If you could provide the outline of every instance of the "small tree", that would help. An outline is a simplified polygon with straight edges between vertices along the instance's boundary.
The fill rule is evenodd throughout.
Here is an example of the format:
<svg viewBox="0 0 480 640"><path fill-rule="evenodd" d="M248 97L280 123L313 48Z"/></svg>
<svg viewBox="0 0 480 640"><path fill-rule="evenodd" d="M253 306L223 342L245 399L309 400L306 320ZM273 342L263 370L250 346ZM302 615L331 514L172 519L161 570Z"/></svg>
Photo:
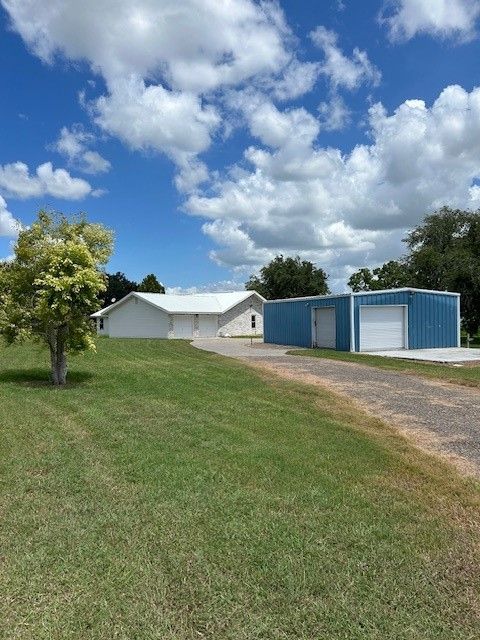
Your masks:
<svg viewBox="0 0 480 640"><path fill-rule="evenodd" d="M268 299L288 298L315 295L324 295L329 293L327 282L328 277L324 270L315 266L312 262L301 260L299 256L285 258L280 254L260 270L260 276L252 275L245 286L247 290L255 290L264 297Z"/></svg>
<svg viewBox="0 0 480 640"><path fill-rule="evenodd" d="M164 294L165 290L164 286L160 283L154 274L149 274L144 278L138 287L138 291L142 292L151 293L160 293Z"/></svg>
<svg viewBox="0 0 480 640"><path fill-rule="evenodd" d="M101 225L88 223L83 216L70 221L62 214L54 215L41 211L32 226L21 231L15 246L15 258L0 269L0 334L10 343L31 337L47 345L50 352L52 382L56 385L65 385L67 373L67 353L76 353L95 348L94 339L95 331L89 316L99 308L99 295L106 287L105 276L100 270L100 266L106 263L111 253L113 237L111 232Z"/></svg>

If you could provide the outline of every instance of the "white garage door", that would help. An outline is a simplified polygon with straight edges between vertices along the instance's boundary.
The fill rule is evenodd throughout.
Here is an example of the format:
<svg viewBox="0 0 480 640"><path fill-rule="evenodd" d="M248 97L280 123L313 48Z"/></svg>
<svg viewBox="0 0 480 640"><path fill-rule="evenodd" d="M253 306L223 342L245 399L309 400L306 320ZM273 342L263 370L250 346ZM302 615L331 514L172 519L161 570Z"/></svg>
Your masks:
<svg viewBox="0 0 480 640"><path fill-rule="evenodd" d="M193 338L193 320L194 320L192 315L173 315L174 329L174 338Z"/></svg>
<svg viewBox="0 0 480 640"><path fill-rule="evenodd" d="M406 315L404 306L377 306L360 306L360 351L371 351L397 349L405 348L405 340L406 336L405 325L405 317Z"/></svg>
<svg viewBox="0 0 480 640"><path fill-rule="evenodd" d="M199 315L199 337L214 337L217 335L218 325L218 319L216 315Z"/></svg>
<svg viewBox="0 0 480 640"><path fill-rule="evenodd" d="M328 308L319 308L315 309L315 323L316 321L315 332L316 338L315 342L317 347L324 348L329 348L336 349L336 331L335 308L330 307Z"/></svg>

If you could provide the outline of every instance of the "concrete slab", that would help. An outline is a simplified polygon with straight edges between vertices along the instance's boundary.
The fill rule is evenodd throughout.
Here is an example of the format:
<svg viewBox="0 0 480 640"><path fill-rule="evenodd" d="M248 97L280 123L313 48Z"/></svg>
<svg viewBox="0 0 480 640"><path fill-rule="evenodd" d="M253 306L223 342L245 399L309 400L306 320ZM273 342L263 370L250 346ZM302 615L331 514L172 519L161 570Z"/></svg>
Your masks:
<svg viewBox="0 0 480 640"><path fill-rule="evenodd" d="M196 338L192 341L192 345L197 348L218 353L218 354L232 357L245 358L251 357L260 358L267 357L265 358L285 356L286 352L292 349L299 349L299 347L284 346L264 343L262 338L225 338Z"/></svg>
<svg viewBox="0 0 480 640"><path fill-rule="evenodd" d="M470 348L443 348L439 349L429 349L399 350L368 352L368 355L372 355L404 359L425 361L429 362L452 363L457 363L480 362L480 349Z"/></svg>

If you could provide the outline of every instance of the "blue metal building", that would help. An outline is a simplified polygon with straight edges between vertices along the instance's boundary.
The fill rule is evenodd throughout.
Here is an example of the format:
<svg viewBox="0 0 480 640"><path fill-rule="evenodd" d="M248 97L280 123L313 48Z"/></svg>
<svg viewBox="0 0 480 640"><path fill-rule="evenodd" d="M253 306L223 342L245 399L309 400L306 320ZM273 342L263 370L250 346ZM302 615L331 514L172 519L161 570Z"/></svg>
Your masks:
<svg viewBox="0 0 480 640"><path fill-rule="evenodd" d="M345 351L375 351L379 350L440 348L460 346L460 294L409 288L390 290L267 301L264 304L264 341L270 343L310 347L314 346Z"/></svg>

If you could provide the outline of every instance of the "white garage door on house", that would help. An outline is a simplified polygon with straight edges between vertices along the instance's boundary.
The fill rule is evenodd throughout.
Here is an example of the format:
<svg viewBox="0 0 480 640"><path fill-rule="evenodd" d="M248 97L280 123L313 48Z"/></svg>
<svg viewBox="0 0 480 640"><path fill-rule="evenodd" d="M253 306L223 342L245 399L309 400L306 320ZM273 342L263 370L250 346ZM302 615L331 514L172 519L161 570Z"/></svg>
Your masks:
<svg viewBox="0 0 480 640"><path fill-rule="evenodd" d="M174 315L173 318L174 338L193 338L194 320L193 315Z"/></svg>
<svg viewBox="0 0 480 640"><path fill-rule="evenodd" d="M360 306L360 351L374 351L396 349L402 349L406 347L406 307L401 305L380 305L376 306Z"/></svg>
<svg viewBox="0 0 480 640"><path fill-rule="evenodd" d="M315 343L318 348L327 348L336 349L336 326L335 307L327 307L325 308L319 308L315 309Z"/></svg>
<svg viewBox="0 0 480 640"><path fill-rule="evenodd" d="M199 337L214 337L217 335L218 325L218 317L215 315L205 315L199 314Z"/></svg>

